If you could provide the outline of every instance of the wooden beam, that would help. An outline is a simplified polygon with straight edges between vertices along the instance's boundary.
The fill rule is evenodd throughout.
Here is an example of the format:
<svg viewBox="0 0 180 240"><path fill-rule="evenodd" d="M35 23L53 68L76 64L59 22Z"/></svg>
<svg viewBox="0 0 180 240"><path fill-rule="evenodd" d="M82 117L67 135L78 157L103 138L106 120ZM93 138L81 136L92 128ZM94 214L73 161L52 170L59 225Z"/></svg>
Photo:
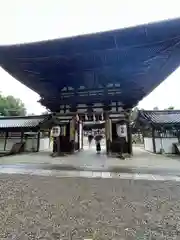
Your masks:
<svg viewBox="0 0 180 240"><path fill-rule="evenodd" d="M40 130L38 131L37 140L37 150L35 151L39 152L40 144Z"/></svg>
<svg viewBox="0 0 180 240"><path fill-rule="evenodd" d="M156 128L152 127L152 140L153 148L153 152L156 153L156 149L155 136L155 129Z"/></svg>
<svg viewBox="0 0 180 240"><path fill-rule="evenodd" d="M127 124L127 132L128 146L128 152L129 154L133 154L132 143L132 130L130 125L130 121L128 121Z"/></svg>
<svg viewBox="0 0 180 240"><path fill-rule="evenodd" d="M8 135L8 131L7 133L6 131L5 136L4 148L4 152L6 149L7 141Z"/></svg>

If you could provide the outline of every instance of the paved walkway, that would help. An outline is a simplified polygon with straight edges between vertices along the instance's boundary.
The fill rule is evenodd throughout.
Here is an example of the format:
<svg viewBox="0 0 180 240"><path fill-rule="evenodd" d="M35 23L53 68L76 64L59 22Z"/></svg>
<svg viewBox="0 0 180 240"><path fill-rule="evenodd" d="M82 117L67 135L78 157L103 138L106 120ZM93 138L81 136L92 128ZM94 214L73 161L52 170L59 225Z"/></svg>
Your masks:
<svg viewBox="0 0 180 240"><path fill-rule="evenodd" d="M84 178L113 179L121 179L138 180L159 181L173 181L180 182L180 176L172 175L163 175L153 174L133 173L120 173L110 172L90 171L70 171L60 170L62 171L57 170L53 170L35 169L12 168L7 167L9 168L0 168L0 173L3 174L19 174L26 175L26 174L34 176L52 176L60 178L70 178L75 177L80 178Z"/></svg>
<svg viewBox="0 0 180 240"><path fill-rule="evenodd" d="M53 158L48 155L51 153L44 152L28 154L19 155L8 157L0 158L0 173L13 174L25 174L45 176L68 177L101 178L129 179L140 180L151 180L166 181L171 180L180 182L180 160L160 155L157 155L146 152L141 146L134 147L134 154L130 159L122 160L117 158L107 157L105 153L105 146L102 150L102 154L98 155L97 156L94 145L90 148L86 146L84 151L69 156Z"/></svg>
<svg viewBox="0 0 180 240"><path fill-rule="evenodd" d="M139 146L133 148L134 153L132 157L124 160L118 158L112 157L107 157L105 153L105 146L101 155L97 155L94 146L89 149L87 146L84 151L69 156L52 158L49 152L32 153L13 156L1 157L0 160L0 165L8 164L12 165L17 164L49 164L59 166L67 166L75 168L84 168L92 170L109 170L107 169L117 170L120 168L131 168L138 169L142 168L155 169L159 169L180 170L180 157L172 158L166 156L154 154L149 153Z"/></svg>
<svg viewBox="0 0 180 240"><path fill-rule="evenodd" d="M62 157L52 158L48 152L44 152L27 154L5 157L0 158L0 173L18 174L27 174L36 175L68 177L105 178L121 178L130 179L165 180L171 180L180 181L180 160L178 157L174 158L170 158L165 156L152 154L145 151L142 147L138 146L134 147L134 154L131 158L123 160L117 158L107 157L105 153L105 146L101 155L97 155L94 146L89 149L87 146L84 151L77 153L73 155Z"/></svg>

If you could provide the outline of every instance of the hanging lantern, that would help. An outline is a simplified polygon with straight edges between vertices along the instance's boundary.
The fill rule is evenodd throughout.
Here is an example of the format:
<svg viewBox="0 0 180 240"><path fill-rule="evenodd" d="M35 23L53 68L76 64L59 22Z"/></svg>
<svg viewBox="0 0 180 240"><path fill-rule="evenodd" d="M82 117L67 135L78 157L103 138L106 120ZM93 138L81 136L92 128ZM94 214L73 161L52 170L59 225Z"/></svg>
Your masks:
<svg viewBox="0 0 180 240"><path fill-rule="evenodd" d="M117 134L119 137L123 137L127 138L127 128L126 124L120 125L121 124L117 124L116 127Z"/></svg>
<svg viewBox="0 0 180 240"><path fill-rule="evenodd" d="M61 131L60 126L56 126L52 128L51 135L53 137L58 137L60 134L60 129Z"/></svg>

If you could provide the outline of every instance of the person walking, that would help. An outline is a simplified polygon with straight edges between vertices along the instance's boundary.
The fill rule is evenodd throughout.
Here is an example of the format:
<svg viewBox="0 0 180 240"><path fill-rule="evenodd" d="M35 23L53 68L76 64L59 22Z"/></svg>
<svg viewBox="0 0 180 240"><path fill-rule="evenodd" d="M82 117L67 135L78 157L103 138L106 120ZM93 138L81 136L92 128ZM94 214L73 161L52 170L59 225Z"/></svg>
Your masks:
<svg viewBox="0 0 180 240"><path fill-rule="evenodd" d="M100 153L101 151L101 144L100 143L102 139L102 135L99 134L95 136L96 148L97 153Z"/></svg>
<svg viewBox="0 0 180 240"><path fill-rule="evenodd" d="M92 141L94 137L91 133L89 136L88 134L88 138L89 148L90 148Z"/></svg>

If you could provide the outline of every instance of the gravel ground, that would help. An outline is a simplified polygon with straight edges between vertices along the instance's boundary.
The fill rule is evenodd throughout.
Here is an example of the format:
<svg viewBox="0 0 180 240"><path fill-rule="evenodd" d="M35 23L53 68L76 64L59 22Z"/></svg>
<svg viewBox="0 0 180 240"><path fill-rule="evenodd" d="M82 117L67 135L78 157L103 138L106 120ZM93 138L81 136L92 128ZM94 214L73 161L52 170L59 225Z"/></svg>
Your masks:
<svg viewBox="0 0 180 240"><path fill-rule="evenodd" d="M0 239L16 239L20 240L33 239L61 239L65 240L90 238L95 239L109 239L113 240L132 239L180 239L180 183L173 182L139 181L115 179L94 179L72 178L43 177L23 175L10 175L2 174L0 177Z"/></svg>

